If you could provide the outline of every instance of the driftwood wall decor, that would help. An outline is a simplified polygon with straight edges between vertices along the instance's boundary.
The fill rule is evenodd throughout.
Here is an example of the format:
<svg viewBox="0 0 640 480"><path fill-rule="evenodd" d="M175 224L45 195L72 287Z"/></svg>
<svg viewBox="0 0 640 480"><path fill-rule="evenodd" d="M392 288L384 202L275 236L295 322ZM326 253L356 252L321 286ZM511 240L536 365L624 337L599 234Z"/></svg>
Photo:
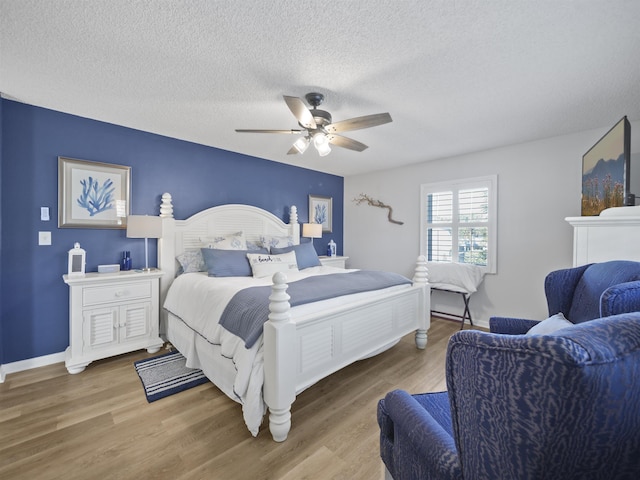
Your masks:
<svg viewBox="0 0 640 480"><path fill-rule="evenodd" d="M388 210L388 221L402 226L404 222L395 220L392 218L392 214L393 210L391 206L385 204L378 200L375 200L362 192L359 197L352 199L358 206L363 202L367 202L368 205L376 207L383 208Z"/></svg>

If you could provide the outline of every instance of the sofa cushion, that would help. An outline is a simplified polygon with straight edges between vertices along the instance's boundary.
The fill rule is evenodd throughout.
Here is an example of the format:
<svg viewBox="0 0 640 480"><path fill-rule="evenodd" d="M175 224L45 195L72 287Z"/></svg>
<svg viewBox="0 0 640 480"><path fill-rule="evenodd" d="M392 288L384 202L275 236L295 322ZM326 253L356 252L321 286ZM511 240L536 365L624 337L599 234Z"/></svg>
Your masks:
<svg viewBox="0 0 640 480"><path fill-rule="evenodd" d="M563 313L560 312L540 322L527 331L526 335L545 335L552 334L558 330L574 325L564 317Z"/></svg>

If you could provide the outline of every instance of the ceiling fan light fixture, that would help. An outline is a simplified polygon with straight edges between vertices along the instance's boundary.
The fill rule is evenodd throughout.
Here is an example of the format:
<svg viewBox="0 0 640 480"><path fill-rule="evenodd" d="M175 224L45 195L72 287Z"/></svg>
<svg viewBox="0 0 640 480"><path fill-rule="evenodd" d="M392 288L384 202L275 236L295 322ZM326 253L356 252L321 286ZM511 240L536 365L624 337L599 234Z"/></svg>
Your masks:
<svg viewBox="0 0 640 480"><path fill-rule="evenodd" d="M321 157L328 155L331 151L331 149L328 142L318 146L316 144L316 148L318 152Z"/></svg>
<svg viewBox="0 0 640 480"><path fill-rule="evenodd" d="M309 145L310 141L308 137L302 137L300 138L294 142L293 147L301 154L303 154L307 149Z"/></svg>
<svg viewBox="0 0 640 480"><path fill-rule="evenodd" d="M316 133L313 138L314 143L315 147L319 150L322 146L327 145L328 147L328 140L325 134L323 133Z"/></svg>
<svg viewBox="0 0 640 480"><path fill-rule="evenodd" d="M260 133L299 134L305 135L295 142L288 151L287 155L304 153L312 141L320 156L326 156L332 151L329 144L354 151L361 152L368 148L365 144L341 135L344 132L373 127L391 122L392 118L389 113L381 113L351 118L337 122L333 122L331 114L327 111L317 108L324 102L324 94L312 92L305 96L307 103L313 108L309 108L301 98L283 95L286 104L302 129L277 130L255 129L236 129L236 132Z"/></svg>

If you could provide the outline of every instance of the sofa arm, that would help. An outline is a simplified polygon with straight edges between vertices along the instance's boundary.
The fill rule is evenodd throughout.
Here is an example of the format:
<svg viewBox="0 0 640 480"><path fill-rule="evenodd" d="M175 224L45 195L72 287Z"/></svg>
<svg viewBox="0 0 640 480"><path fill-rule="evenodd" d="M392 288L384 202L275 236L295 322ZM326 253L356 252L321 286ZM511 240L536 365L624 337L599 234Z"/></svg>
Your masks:
<svg viewBox="0 0 640 480"><path fill-rule="evenodd" d="M524 334L532 327L540 322L536 320L532 320L515 318L505 317L490 317L490 333L507 334L515 335Z"/></svg>
<svg viewBox="0 0 640 480"><path fill-rule="evenodd" d="M604 291L600 299L600 313L601 317L605 317L624 313L628 313L640 311L640 281L633 281L619 284L613 286Z"/></svg>
<svg viewBox="0 0 640 480"><path fill-rule="evenodd" d="M460 464L454 440L430 413L407 392L400 390L396 390L387 394L384 400L380 401L378 407L378 422L381 427L381 441L386 443L386 452L381 442L381 455L385 464L395 480L422 478L462 479ZM386 433L382 431L383 426Z"/></svg>

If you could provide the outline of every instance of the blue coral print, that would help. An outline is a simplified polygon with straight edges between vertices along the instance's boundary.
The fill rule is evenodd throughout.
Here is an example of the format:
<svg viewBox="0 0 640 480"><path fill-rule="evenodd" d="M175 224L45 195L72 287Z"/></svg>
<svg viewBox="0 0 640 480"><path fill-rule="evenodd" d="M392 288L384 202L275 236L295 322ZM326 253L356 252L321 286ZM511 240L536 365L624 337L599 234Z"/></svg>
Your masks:
<svg viewBox="0 0 640 480"><path fill-rule="evenodd" d="M328 212L327 205L322 203L319 203L315 205L314 219L315 223L324 224L328 221L328 216L327 218Z"/></svg>
<svg viewBox="0 0 640 480"><path fill-rule="evenodd" d="M114 194L115 188L112 180L108 178L103 182L102 186L99 185L99 181L90 176L86 179L79 180L82 187L82 192L77 200L78 205L82 208L87 210L92 217L101 212L114 208Z"/></svg>

